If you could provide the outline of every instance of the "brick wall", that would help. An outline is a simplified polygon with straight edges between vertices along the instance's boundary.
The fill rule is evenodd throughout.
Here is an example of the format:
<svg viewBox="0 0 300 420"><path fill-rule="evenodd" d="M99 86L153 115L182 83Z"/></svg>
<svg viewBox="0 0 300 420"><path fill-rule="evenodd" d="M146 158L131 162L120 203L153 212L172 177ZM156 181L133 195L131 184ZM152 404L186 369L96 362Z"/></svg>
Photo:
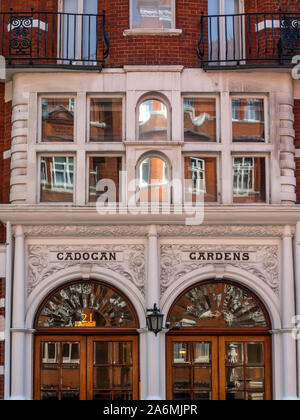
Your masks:
<svg viewBox="0 0 300 420"><path fill-rule="evenodd" d="M9 203L10 185L10 159L3 159L3 152L9 150L11 146L11 117L12 107L11 102L5 103L5 85L0 83L0 203L3 204ZM0 224L0 243L5 241L5 232L4 228Z"/></svg>
<svg viewBox="0 0 300 420"><path fill-rule="evenodd" d="M121 67L125 65L183 65L189 67L200 67L200 62L196 54L197 43L200 37L200 29L201 11L207 12L207 0L176 0L176 28L181 29L183 35L175 36L124 36L123 31L129 28L129 0L99 0L99 13L106 9L107 33L110 43L110 54L106 62L106 67ZM57 0L26 0L20 1L2 0L2 11L8 11L12 6L15 12L22 11L29 11L33 7L36 12L51 11L57 11ZM277 12L280 4L275 0L245 0L245 12ZM272 29L267 29L267 38L268 51L266 55L264 30L259 32L260 44L259 50L263 58L267 55L274 55L274 45L276 53L279 31L276 31L276 40L274 44ZM34 33L38 30L34 28L33 33L34 40L33 55L43 59L45 41L43 37L43 32L40 32L38 38ZM45 55L49 58L56 56L56 30L49 29L47 44L52 46ZM295 0L282 0L282 9L290 12L299 11L299 3ZM248 25L254 30L251 38L252 46L251 51L254 52L258 47L254 44L257 42L255 28L256 20L253 16ZM44 22L47 18L49 28L57 28L56 17L41 15L40 19ZM208 52L208 27L204 30L206 39L205 50L205 56ZM272 19L271 15L267 15L265 19ZM264 20L262 15L259 21ZM250 46L246 45L248 52ZM245 28L249 23L245 22ZM40 43L39 47L34 43Z"/></svg>

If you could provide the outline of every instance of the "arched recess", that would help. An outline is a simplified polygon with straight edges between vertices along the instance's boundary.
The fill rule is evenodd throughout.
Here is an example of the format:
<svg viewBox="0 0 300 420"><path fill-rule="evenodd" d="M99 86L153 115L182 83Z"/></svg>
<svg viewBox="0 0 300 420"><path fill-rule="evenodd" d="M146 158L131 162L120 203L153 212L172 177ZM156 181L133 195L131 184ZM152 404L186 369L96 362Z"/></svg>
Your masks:
<svg viewBox="0 0 300 420"><path fill-rule="evenodd" d="M261 299L249 288L243 285L241 281L235 281L220 272L216 276L204 279L195 278L191 281L189 286L181 279L184 285L171 304L167 313L166 319L170 326L166 341L166 399L233 400L272 400L272 390L273 386L272 375L272 348L270 332L272 327L269 313Z"/></svg>
<svg viewBox="0 0 300 420"><path fill-rule="evenodd" d="M267 332L271 328L269 316L262 302L248 289L234 282L227 280L206 280L191 286L179 295L171 307L167 317L171 327L182 328L209 329L222 329L226 328L231 329L259 329Z"/></svg>
<svg viewBox="0 0 300 420"><path fill-rule="evenodd" d="M280 305L279 299L269 285L248 271L232 266L216 266L212 264L204 268L200 268L184 275L179 279L172 283L166 290L161 300L161 311L166 314L168 314L171 307L179 296L186 290L196 284L214 279L222 280L227 279L247 288L262 302L269 316L271 324L271 328L275 330L281 328Z"/></svg>
<svg viewBox="0 0 300 420"><path fill-rule="evenodd" d="M136 136L137 140L146 141L171 141L171 105L169 100L166 96L159 92L148 92L143 94L139 99L136 106Z"/></svg>
<svg viewBox="0 0 300 420"><path fill-rule="evenodd" d="M96 399L137 399L139 391L139 344L138 329L145 319L141 296L127 278L110 270L82 264L54 274L46 279L35 289L30 298L34 305L28 309L27 322L35 328L35 335L27 341L28 391L30 398L46 400L53 399L91 400ZM109 370L119 370L110 380ZM50 365L55 367L57 375L53 377ZM69 377L64 376L66 364L69 371ZM100 367L104 364L108 366L103 373ZM115 368L115 363L121 367Z"/></svg>
<svg viewBox="0 0 300 420"><path fill-rule="evenodd" d="M138 318L134 308L129 299L125 296L116 288L104 282L92 280L78 280L65 284L52 292L43 302L40 306L35 319L35 330L47 329L48 332L53 328L71 328L78 327L83 328L87 327L102 328L139 328Z"/></svg>
<svg viewBox="0 0 300 420"><path fill-rule="evenodd" d="M79 282L83 280L86 281L91 279L95 281L104 282L119 290L130 301L136 312L139 324L142 328L145 324L144 297L138 287L120 274L115 271L93 265L92 266L81 264L60 271L53 274L36 286L36 287L30 295L27 302L26 323L26 327L30 329L34 327L34 321L38 310L43 301L55 290L75 279Z"/></svg>

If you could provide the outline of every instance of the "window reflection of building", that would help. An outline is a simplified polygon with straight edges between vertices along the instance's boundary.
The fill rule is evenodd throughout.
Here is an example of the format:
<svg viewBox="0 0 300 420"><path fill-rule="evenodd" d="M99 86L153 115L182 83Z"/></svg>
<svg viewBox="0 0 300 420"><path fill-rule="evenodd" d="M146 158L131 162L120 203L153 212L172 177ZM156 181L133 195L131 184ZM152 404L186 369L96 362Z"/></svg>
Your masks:
<svg viewBox="0 0 300 420"><path fill-rule="evenodd" d="M170 196L168 177L168 168L166 162L160 158L156 157L150 157L143 160L140 165L139 170L139 200L144 203L151 202L169 202L170 199L169 194Z"/></svg>
<svg viewBox="0 0 300 420"><path fill-rule="evenodd" d="M139 140L168 140L168 114L166 105L162 102L155 99L150 99L152 100L147 100L141 103L139 107Z"/></svg>
<svg viewBox="0 0 300 420"><path fill-rule="evenodd" d="M56 202L73 201L74 172L74 157L50 156L48 157L41 157L41 201L44 202L51 201Z"/></svg>
<svg viewBox="0 0 300 420"><path fill-rule="evenodd" d="M187 182L185 193L187 203L188 202L195 202L203 199L202 194L204 194L204 200L206 202L218 202L217 193L217 162L216 158L190 156L184 158L184 178Z"/></svg>
<svg viewBox="0 0 300 420"><path fill-rule="evenodd" d="M74 120L75 102L74 98L42 98L42 133L41 142L74 142Z"/></svg>
<svg viewBox="0 0 300 420"><path fill-rule="evenodd" d="M212 98L184 98L184 137L185 141L197 141L216 142L216 100Z"/></svg>
<svg viewBox="0 0 300 420"><path fill-rule="evenodd" d="M265 141L265 132L264 109L264 100L257 98L234 98L232 101L232 120L233 142L261 142Z"/></svg>
<svg viewBox="0 0 300 420"><path fill-rule="evenodd" d="M111 142L116 141L122 141L122 99L116 98L92 98L90 101L90 142L105 141Z"/></svg>
<svg viewBox="0 0 300 420"><path fill-rule="evenodd" d="M97 185L99 181L106 179L113 181L116 189L116 201L119 202L119 174L122 169L122 158L120 157L91 156L89 159L89 202L95 202L100 195L104 192L97 189Z"/></svg>
<svg viewBox="0 0 300 420"><path fill-rule="evenodd" d="M175 6L171 4L173 0L132 0L132 27L135 28L172 29L172 7Z"/></svg>
<svg viewBox="0 0 300 420"><path fill-rule="evenodd" d="M233 162L233 179L234 201L238 203L247 202L263 202L266 200L265 181L265 158L241 157L236 157Z"/></svg>

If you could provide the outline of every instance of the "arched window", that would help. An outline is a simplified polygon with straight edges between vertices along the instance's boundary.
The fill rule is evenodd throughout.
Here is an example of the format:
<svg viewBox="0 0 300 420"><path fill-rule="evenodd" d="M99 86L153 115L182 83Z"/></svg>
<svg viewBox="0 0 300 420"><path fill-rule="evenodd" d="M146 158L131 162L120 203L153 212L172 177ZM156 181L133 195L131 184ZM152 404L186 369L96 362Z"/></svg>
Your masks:
<svg viewBox="0 0 300 420"><path fill-rule="evenodd" d="M134 311L127 299L110 286L96 282L78 282L65 286L54 292L42 305L37 315L36 324L36 329L67 328L137 328L138 324Z"/></svg>
<svg viewBox="0 0 300 420"><path fill-rule="evenodd" d="M145 158L140 162L138 175L139 179L139 199L140 203L151 203L149 202L163 203L170 202L169 174L169 169L167 164L162 158L155 156L150 156Z"/></svg>
<svg viewBox="0 0 300 420"><path fill-rule="evenodd" d="M202 283L189 289L180 296L174 304L169 313L168 320L173 327L186 328L239 329L248 329L253 328L266 330L269 326L269 322L268 317L261 303L248 291L241 287L229 282L224 282L216 281L208 283Z"/></svg>
<svg viewBox="0 0 300 420"><path fill-rule="evenodd" d="M139 140L155 140L166 141L170 139L169 130L169 110L167 105L161 100L157 98L150 98L141 102L138 106L138 136Z"/></svg>

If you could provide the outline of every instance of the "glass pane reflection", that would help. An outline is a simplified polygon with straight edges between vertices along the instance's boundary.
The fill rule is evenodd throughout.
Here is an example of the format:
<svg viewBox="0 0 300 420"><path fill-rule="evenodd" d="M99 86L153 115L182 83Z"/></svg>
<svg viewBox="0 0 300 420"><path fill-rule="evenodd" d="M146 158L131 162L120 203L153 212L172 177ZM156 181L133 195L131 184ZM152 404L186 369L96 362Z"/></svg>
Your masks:
<svg viewBox="0 0 300 420"><path fill-rule="evenodd" d="M64 328L68 327L85 328L91 328L95 327L102 328L135 328L137 327L134 315L129 305L122 296L112 289L96 282L88 283L76 283L58 290L43 306L38 319L37 328ZM75 252L73 257L70 258L75 258Z"/></svg>
<svg viewBox="0 0 300 420"><path fill-rule="evenodd" d="M190 290L177 301L170 315L169 320L172 326L183 328L202 328L204 327L211 328L267 328L268 324L263 310L258 301L243 289L231 284L220 282L208 284L201 284ZM196 257L201 258L200 254L195 253Z"/></svg>
<svg viewBox="0 0 300 420"><path fill-rule="evenodd" d="M143 103L139 106L139 140L167 140L167 129L168 125L167 116L167 109L166 105L162 102L156 99L143 101Z"/></svg>

